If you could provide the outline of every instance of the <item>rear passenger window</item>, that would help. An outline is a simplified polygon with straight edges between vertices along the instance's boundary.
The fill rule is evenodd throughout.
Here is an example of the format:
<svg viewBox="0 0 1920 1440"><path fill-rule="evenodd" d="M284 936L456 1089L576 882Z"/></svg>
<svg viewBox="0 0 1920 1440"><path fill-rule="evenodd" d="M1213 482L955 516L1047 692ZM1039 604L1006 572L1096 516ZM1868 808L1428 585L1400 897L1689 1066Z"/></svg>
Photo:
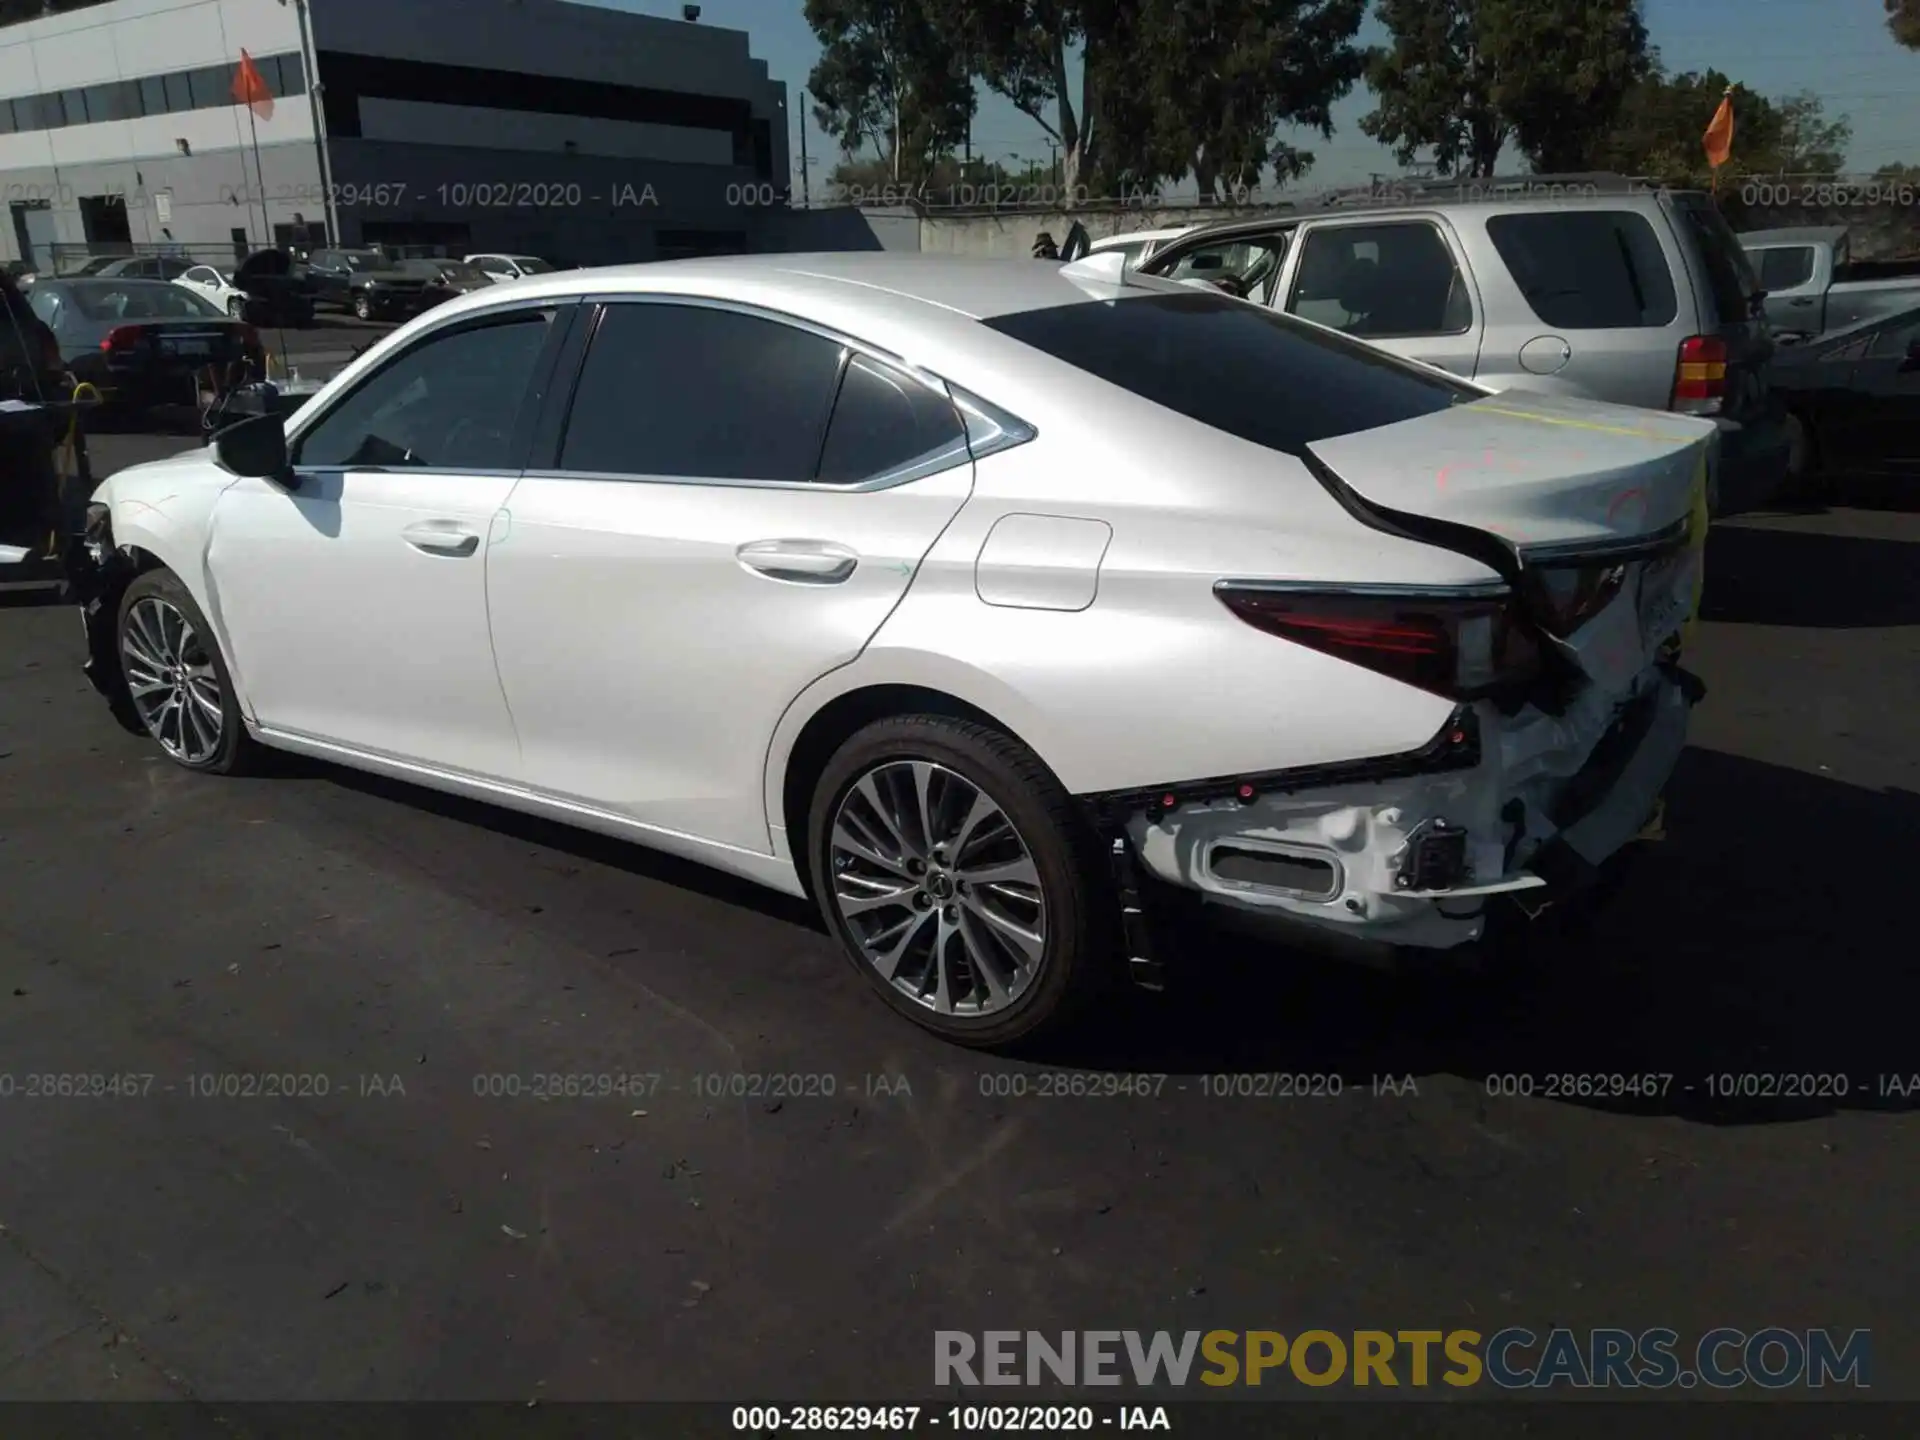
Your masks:
<svg viewBox="0 0 1920 1440"><path fill-rule="evenodd" d="M952 456L965 445L965 428L951 400L922 384L864 356L854 356L847 366L820 459L818 478L826 484L849 484L893 473L940 456Z"/></svg>
<svg viewBox="0 0 1920 1440"><path fill-rule="evenodd" d="M760 481L811 481L817 473L826 425L840 376L842 348L834 342L791 325L727 310L676 304L621 303L608 306L593 337L570 409L560 459L562 470L602 474Z"/></svg>
<svg viewBox="0 0 1920 1440"><path fill-rule="evenodd" d="M1649 222L1634 212L1563 211L1500 215L1487 219L1488 235L1536 317L1545 325L1570 330L1661 328L1673 323L1677 313L1676 294L1666 257Z"/></svg>
<svg viewBox="0 0 1920 1440"><path fill-rule="evenodd" d="M1815 251L1810 245L1760 250L1757 256L1759 263L1758 279L1761 288L1771 293L1796 288L1811 279L1814 269Z"/></svg>
<svg viewBox="0 0 1920 1440"><path fill-rule="evenodd" d="M1380 338L1464 333L1470 326L1473 312L1465 284L1439 231L1427 221L1341 226L1316 229L1308 233L1288 309L1294 314L1357 337Z"/></svg>

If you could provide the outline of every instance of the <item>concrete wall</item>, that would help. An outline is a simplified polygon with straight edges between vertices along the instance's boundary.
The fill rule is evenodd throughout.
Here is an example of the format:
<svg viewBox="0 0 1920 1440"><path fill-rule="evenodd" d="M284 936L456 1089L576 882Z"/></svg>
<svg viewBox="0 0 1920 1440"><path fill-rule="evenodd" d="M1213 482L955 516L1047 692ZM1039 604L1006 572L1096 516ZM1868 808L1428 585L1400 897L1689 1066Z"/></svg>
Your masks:
<svg viewBox="0 0 1920 1440"><path fill-rule="evenodd" d="M1077 219L1095 240L1114 234L1258 216L1261 207L1192 207L1114 207L1074 211L930 215L918 221L919 248L932 253L1013 257L1029 257L1036 234L1046 230L1059 244ZM1838 224L1850 227L1854 258L1871 259L1920 253L1920 207L1743 207L1737 196L1727 195L1720 202L1735 230Z"/></svg>
<svg viewBox="0 0 1920 1440"><path fill-rule="evenodd" d="M1036 236L1044 230L1060 244L1077 219L1095 240L1115 234L1258 216L1259 208L1194 207L1156 208L1115 206L1074 211L1037 211L1013 213L930 215L919 221L920 249L930 253L1029 259Z"/></svg>
<svg viewBox="0 0 1920 1440"><path fill-rule="evenodd" d="M0 177L0 191L15 204L22 197L49 198L55 242L78 245L86 240L79 203L81 196L123 195L130 239L137 244L173 244L217 258L231 258L230 231L240 228L257 245L275 223L292 223L298 214L317 221L321 216L318 158L311 141L261 147L258 162L268 200L264 223L258 197L264 193L251 151L234 150L178 155L17 170ZM22 258L11 216L0 215L0 259Z"/></svg>

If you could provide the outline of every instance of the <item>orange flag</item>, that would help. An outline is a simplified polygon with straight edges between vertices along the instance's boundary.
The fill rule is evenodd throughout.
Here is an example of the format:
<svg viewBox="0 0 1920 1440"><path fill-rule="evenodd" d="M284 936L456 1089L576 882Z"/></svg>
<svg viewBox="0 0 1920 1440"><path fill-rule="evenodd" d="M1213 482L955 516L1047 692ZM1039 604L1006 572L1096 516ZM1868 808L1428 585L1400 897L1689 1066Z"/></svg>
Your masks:
<svg viewBox="0 0 1920 1440"><path fill-rule="evenodd" d="M235 103L249 106L260 120L270 120L274 109L272 94L249 53L243 48L230 90Z"/></svg>
<svg viewBox="0 0 1920 1440"><path fill-rule="evenodd" d="M1703 136L1704 151L1711 165L1716 169L1726 164L1729 158L1734 135L1733 88L1729 85Z"/></svg>

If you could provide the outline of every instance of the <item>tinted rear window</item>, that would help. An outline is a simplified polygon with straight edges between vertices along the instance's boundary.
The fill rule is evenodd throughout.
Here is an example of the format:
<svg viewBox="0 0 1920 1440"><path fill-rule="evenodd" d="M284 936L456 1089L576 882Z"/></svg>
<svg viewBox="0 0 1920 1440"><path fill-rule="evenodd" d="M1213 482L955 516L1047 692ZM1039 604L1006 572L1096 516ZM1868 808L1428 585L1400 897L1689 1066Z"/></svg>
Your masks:
<svg viewBox="0 0 1920 1440"><path fill-rule="evenodd" d="M1718 321L1722 325L1743 323L1750 316L1749 297L1760 288L1740 244L1725 220L1709 201L1682 204L1679 208L1698 244L1708 273Z"/></svg>
<svg viewBox="0 0 1920 1440"><path fill-rule="evenodd" d="M1317 440L1373 429L1483 398L1481 391L1445 379L1367 345L1243 301L1197 291L1187 294L1146 293L1115 302L1084 302L999 316L983 322L990 328L1186 417L1271 449L1297 455Z"/></svg>
<svg viewBox="0 0 1920 1440"><path fill-rule="evenodd" d="M1564 329L1660 328L1672 323L1677 313L1676 295L1666 259L1654 230L1643 217L1632 212L1567 211L1508 214L1488 219L1488 234L1536 316L1545 324Z"/></svg>

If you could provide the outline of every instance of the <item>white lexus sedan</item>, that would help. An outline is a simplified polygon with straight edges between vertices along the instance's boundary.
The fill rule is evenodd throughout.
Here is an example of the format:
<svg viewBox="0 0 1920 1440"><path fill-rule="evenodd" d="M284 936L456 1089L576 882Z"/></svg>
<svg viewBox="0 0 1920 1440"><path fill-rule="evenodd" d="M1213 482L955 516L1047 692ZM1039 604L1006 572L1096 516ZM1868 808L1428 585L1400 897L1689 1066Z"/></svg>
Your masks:
<svg viewBox="0 0 1920 1440"><path fill-rule="evenodd" d="M96 493L81 569L95 680L120 715L188 769L230 774L273 750L298 752L622 836L816 901L850 960L899 1013L967 1045L1007 1045L1064 1021L1118 976L1158 981L1160 896L1211 902L1290 933L1342 934L1427 953L1471 949L1499 915L1576 891L1639 835L1657 808L1700 688L1680 667L1679 642L1697 603L1712 422L1537 395L1497 395L1242 300L1121 274L1112 259L1060 264L868 253L742 257L558 273L449 301L378 343L295 414L235 423L206 450L118 472Z"/></svg>

